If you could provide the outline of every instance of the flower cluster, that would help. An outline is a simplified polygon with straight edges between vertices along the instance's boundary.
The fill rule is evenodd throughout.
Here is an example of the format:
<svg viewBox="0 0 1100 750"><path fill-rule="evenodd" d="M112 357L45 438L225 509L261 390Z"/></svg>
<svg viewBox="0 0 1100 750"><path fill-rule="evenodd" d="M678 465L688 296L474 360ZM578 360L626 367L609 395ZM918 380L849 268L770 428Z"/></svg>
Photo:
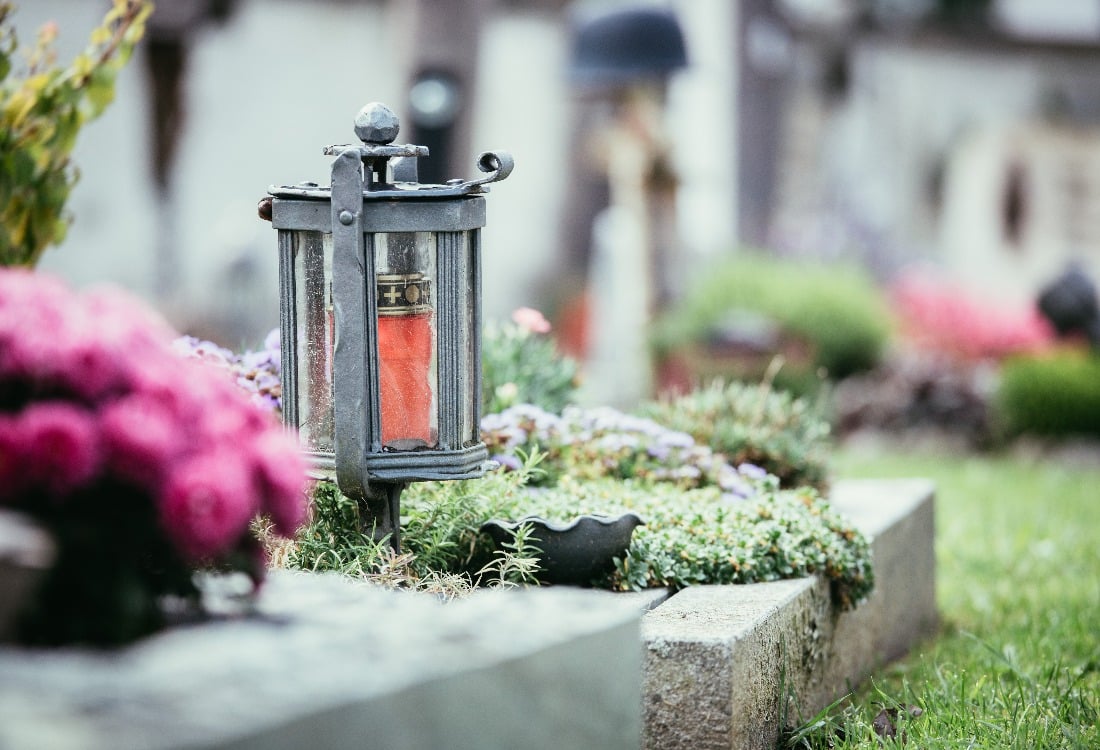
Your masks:
<svg viewBox="0 0 1100 750"><path fill-rule="evenodd" d="M533 308L522 307L513 311L511 322L500 324L491 321L484 327L482 346L482 398L485 413L494 413L518 404L530 403L551 411L557 412L572 402L578 381L578 365L573 359L561 355L550 335L551 325L541 313Z"/></svg>
<svg viewBox="0 0 1100 750"><path fill-rule="evenodd" d="M199 564L220 564L248 571L257 581L264 571L259 549L248 528L254 515L267 514L278 533L292 535L305 515L305 472L294 441L269 414L253 407L234 384L206 366L178 357L169 346L174 334L143 305L117 292L78 294L46 276L23 271L0 271L0 504L33 515L57 536L61 553L43 596L58 595L52 603L63 609L77 591L127 587L128 597L140 590L149 600L168 592L194 595L189 572ZM68 633L55 638L125 639L155 627L146 621L129 633ZM41 620L64 618L59 612L42 611Z"/></svg>
<svg viewBox="0 0 1100 750"><path fill-rule="evenodd" d="M911 272L899 278L891 287L891 296L905 334L922 347L967 359L1000 359L1012 354L1041 351L1048 348L1053 339L1053 331L1034 306L1024 305L996 304L982 299L960 286Z"/></svg>
<svg viewBox="0 0 1100 750"><path fill-rule="evenodd" d="M172 342L172 348L179 354L201 360L206 363L224 370L235 383L249 394L253 403L268 410L277 411L281 410L281 363L280 332L275 328L265 338L261 349L237 354L215 343L190 336L179 337Z"/></svg>
<svg viewBox="0 0 1100 750"><path fill-rule="evenodd" d="M546 483L553 484L566 474L578 479L616 478L671 483L682 489L717 485L728 498L747 498L754 494L754 483L761 480L775 481L757 466L745 463L736 468L707 446L698 443L687 433L671 430L651 420L623 413L609 407L588 408L568 407L558 416L529 404L522 404L482 418L482 438L497 461L507 469L519 468L520 460L517 454L538 450L546 455L539 467L545 472Z"/></svg>

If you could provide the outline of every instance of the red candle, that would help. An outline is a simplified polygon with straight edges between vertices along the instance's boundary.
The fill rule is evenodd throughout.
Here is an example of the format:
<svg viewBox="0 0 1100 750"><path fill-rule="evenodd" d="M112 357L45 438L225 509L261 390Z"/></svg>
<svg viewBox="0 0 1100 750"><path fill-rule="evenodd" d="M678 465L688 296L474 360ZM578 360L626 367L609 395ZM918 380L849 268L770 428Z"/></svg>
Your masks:
<svg viewBox="0 0 1100 750"><path fill-rule="evenodd" d="M378 341L382 439L383 445L404 450L434 445L432 433L432 390L430 375L433 347L432 310L420 312L378 316Z"/></svg>

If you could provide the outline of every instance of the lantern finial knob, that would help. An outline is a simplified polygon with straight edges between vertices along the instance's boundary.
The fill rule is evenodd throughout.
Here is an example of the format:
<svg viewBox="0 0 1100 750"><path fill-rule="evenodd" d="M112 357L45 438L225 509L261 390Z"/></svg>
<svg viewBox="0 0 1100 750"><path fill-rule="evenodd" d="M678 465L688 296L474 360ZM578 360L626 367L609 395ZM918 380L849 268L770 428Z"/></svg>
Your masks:
<svg viewBox="0 0 1100 750"><path fill-rule="evenodd" d="M400 127L399 119L393 111L383 104L376 102L371 102L363 107L356 116L354 124L355 133L365 144L382 145L392 143L397 137Z"/></svg>

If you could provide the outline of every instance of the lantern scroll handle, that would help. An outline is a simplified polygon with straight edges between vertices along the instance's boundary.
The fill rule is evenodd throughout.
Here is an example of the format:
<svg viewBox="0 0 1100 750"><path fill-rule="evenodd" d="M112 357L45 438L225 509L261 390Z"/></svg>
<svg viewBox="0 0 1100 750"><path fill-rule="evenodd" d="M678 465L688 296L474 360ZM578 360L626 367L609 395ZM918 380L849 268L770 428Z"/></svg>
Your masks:
<svg viewBox="0 0 1100 750"><path fill-rule="evenodd" d="M477 166L480 171L489 173L486 177L476 180L467 181L462 183L463 188L476 187L503 180L510 175L514 167L514 160L510 153L503 151L489 151L481 154L478 159Z"/></svg>

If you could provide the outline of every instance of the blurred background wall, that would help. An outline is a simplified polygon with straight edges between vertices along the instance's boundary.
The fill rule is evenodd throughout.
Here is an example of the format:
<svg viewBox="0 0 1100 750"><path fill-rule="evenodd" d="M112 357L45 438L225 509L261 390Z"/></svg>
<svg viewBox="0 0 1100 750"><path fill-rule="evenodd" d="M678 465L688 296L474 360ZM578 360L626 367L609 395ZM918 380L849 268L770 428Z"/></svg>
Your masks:
<svg viewBox="0 0 1100 750"><path fill-rule="evenodd" d="M574 41L587 19L639 3L594 0L162 0L144 43L120 79L115 104L83 133L74 158L83 175L69 206L76 219L63 246L48 251L41 266L80 284L114 281L152 300L180 328L234 346L255 343L278 322L275 232L256 217L255 205L270 184L327 180L329 165L320 148L350 140L353 114L368 100L386 101L403 116L401 141L428 142L444 176L474 177L476 154L494 147L514 152L515 173L492 191L484 239L486 315L503 318L518 305L535 305L566 323L593 282L592 217L609 202L607 158L613 146L591 133L612 133L617 100L577 86ZM672 0L645 4L671 10L682 30L687 64L663 76L650 154L667 168L662 242L676 278L705 272L707 260L749 244L783 254L861 260L882 278L911 262L929 263L1011 298L1031 297L1073 258L1100 272L1100 54L1100 2L1004 0ZM108 4L87 0L23 0L15 21L24 41L46 20L58 20L62 59L78 50ZM640 284L667 283L674 298L680 281L642 277Z"/></svg>

